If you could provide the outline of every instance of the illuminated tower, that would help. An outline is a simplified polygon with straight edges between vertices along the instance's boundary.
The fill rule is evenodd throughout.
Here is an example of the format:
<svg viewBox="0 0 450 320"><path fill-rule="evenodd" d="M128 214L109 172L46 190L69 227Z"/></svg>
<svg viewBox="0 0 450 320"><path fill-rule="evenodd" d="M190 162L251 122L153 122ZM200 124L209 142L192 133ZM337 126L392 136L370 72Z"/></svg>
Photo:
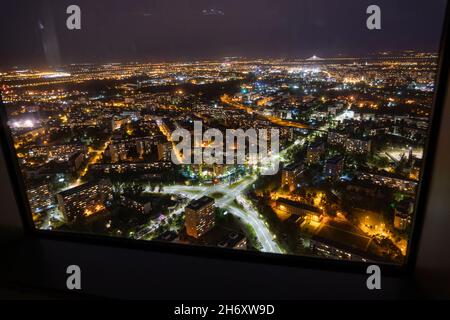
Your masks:
<svg viewBox="0 0 450 320"><path fill-rule="evenodd" d="M185 213L185 225L187 234L195 238L198 238L213 228L215 224L214 205L214 199L205 196L197 200L193 200L186 208Z"/></svg>

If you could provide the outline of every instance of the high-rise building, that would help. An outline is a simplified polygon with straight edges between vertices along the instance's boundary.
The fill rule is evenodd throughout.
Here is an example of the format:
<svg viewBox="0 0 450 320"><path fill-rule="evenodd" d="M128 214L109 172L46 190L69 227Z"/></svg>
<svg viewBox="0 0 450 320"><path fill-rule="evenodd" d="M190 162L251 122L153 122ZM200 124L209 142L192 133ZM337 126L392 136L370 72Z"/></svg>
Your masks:
<svg viewBox="0 0 450 320"><path fill-rule="evenodd" d="M158 157L158 161L170 161L171 159L171 150L172 152L171 144L169 143L160 143L157 145Z"/></svg>
<svg viewBox="0 0 450 320"><path fill-rule="evenodd" d="M406 230L409 225L410 225L412 221L412 217L414 210L414 205L413 201L405 199L398 203L394 211L394 227L399 230Z"/></svg>
<svg viewBox="0 0 450 320"><path fill-rule="evenodd" d="M132 199L128 198L124 196L120 196L118 200L118 202L121 206L132 210L140 214L148 214L152 211L152 206L151 202L142 202Z"/></svg>
<svg viewBox="0 0 450 320"><path fill-rule="evenodd" d="M322 141L318 141L311 143L308 147L307 151L307 155L306 159L308 164L313 164L319 162L321 157L325 150L324 145Z"/></svg>
<svg viewBox="0 0 450 320"><path fill-rule="evenodd" d="M296 188L296 181L297 179L303 171L303 165L301 164L295 163L285 167L282 169L281 180L281 185L284 186L288 186L291 190Z"/></svg>
<svg viewBox="0 0 450 320"><path fill-rule="evenodd" d="M41 211L54 204L54 194L52 194L48 185L46 184L43 184L27 189L27 194L30 205L30 210L31 208L32 213L38 213Z"/></svg>
<svg viewBox="0 0 450 320"><path fill-rule="evenodd" d="M92 216L101 212L111 205L113 195L112 194L112 186L110 180L106 179L103 179L98 181L92 181L81 185L74 188L63 191L57 194L58 207L68 222L73 222L79 219L79 218Z"/></svg>
<svg viewBox="0 0 450 320"><path fill-rule="evenodd" d="M347 138L347 135L342 133L331 130L329 132L328 130L327 141L329 145L342 145L346 142Z"/></svg>
<svg viewBox="0 0 450 320"><path fill-rule="evenodd" d="M336 155L326 161L325 168L325 175L332 178L337 178L341 176L342 176L344 167L344 160L342 156Z"/></svg>
<svg viewBox="0 0 450 320"><path fill-rule="evenodd" d="M114 141L109 145L109 150L111 157L111 161L112 163L116 163L120 161L125 161L127 158L127 150L128 150L126 142Z"/></svg>
<svg viewBox="0 0 450 320"><path fill-rule="evenodd" d="M185 214L185 225L187 234L195 238L199 238L200 237L213 228L215 224L214 199L206 196L204 196L198 200L194 200L186 207Z"/></svg>
<svg viewBox="0 0 450 320"><path fill-rule="evenodd" d="M362 154L366 154L371 152L371 140L367 138L348 138L345 143L345 147L347 152Z"/></svg>
<svg viewBox="0 0 450 320"><path fill-rule="evenodd" d="M68 166L72 172L79 170L85 160L86 156L83 152L79 151L77 151L70 155L67 164Z"/></svg>

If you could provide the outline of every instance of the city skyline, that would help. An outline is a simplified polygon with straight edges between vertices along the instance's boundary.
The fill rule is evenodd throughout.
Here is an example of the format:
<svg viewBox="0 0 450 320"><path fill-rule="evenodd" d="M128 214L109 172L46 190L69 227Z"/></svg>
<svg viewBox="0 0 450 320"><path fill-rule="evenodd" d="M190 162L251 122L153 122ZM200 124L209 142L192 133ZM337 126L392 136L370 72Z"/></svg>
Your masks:
<svg viewBox="0 0 450 320"><path fill-rule="evenodd" d="M380 59L384 56L391 59L395 59L399 57L405 58L408 54L412 58L415 54L419 53L424 57L430 58L431 57L438 59L440 53L436 50L423 51L415 49L405 49L403 50L381 50L368 53L362 53L357 55L345 54L339 54L332 56L320 56L314 52L310 55L306 56L300 56L286 57L281 55L277 56L242 56L238 55L234 56L209 57L198 59L194 59L182 58L170 60L153 60L149 58L137 60L130 59L106 60L102 62L87 61L74 63L68 63L57 65L53 65L39 66L22 64L24 65L0 66L2 72L26 71L47 72L58 72L74 66L93 65L91 66L108 65L131 65L136 64L140 65L189 64L198 64L214 62L227 62L235 60L248 61L276 61L294 64L299 63L319 61L329 62L334 61L367 61Z"/></svg>

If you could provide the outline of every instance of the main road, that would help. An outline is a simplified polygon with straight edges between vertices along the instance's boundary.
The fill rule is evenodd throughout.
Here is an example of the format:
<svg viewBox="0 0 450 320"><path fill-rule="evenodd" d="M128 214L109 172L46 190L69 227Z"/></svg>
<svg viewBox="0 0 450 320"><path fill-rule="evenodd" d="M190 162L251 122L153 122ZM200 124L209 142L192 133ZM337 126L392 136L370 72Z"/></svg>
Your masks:
<svg viewBox="0 0 450 320"><path fill-rule="evenodd" d="M283 249L278 245L266 222L244 195L245 190L256 181L257 176L255 175L245 177L238 182L231 185L220 184L212 186L189 186L183 185L165 186L160 193L182 195L191 200L199 199L204 196L216 197L216 206L226 210L252 227L256 234L258 240L262 247L262 251L274 253L283 253ZM279 161L283 159L283 155L290 149L296 146L306 144L307 137L298 140L279 154L270 155L269 157L260 162L265 165L260 166L263 172L275 161ZM290 126L304 129L309 127L305 125L289 121L285 121L278 118L263 116L275 124L282 126ZM228 104L233 107L245 110L251 112L244 106L233 102L231 98L227 96L222 96L222 102ZM320 128L311 131L325 131L328 127L328 123ZM175 214L183 214L184 208L178 208ZM157 226L153 226L147 230L150 232ZM162 123L158 123L161 129ZM236 205L234 200L237 200L238 204ZM151 192L150 190L145 190Z"/></svg>
<svg viewBox="0 0 450 320"><path fill-rule="evenodd" d="M242 192L256 181L256 176L250 176L231 186L223 185L218 185L205 187L199 186L188 186L180 185L164 187L162 192L168 194L173 194L182 195L192 200L198 199L204 196L217 197L218 193L220 196L216 202L216 206L224 209L252 227L261 246L263 251L275 253L282 253L281 249L274 239L274 235L272 235L264 220L260 216L257 211L250 206L246 208L234 204L234 199L243 199Z"/></svg>
<svg viewBox="0 0 450 320"><path fill-rule="evenodd" d="M298 128L303 129L307 129L310 127L309 126L297 122L284 120L273 116L266 115L250 107L247 107L239 103L235 102L232 98L227 95L223 95L221 98L221 102L234 108L246 111L246 112L251 114L254 113L258 114L260 116L265 118L274 124L281 126Z"/></svg>
<svg viewBox="0 0 450 320"><path fill-rule="evenodd" d="M267 224L259 213L245 197L243 192L256 181L257 175L251 175L243 178L239 181L231 185L221 184L210 186L189 186L183 185L167 186L162 189L161 193L181 195L191 200L199 199L204 196L216 197L216 206L224 209L252 227L255 232L257 238L262 247L262 251L274 253L282 253L283 251L274 239L276 238L271 232ZM264 159L263 163L269 164L278 159L271 159L277 157L281 157L290 149L297 145L305 143L306 139L301 139L284 150L278 155L271 155L268 159ZM179 209L176 214L181 214L183 211ZM236 205L234 200L237 200L238 204ZM146 190L150 192L150 189Z"/></svg>

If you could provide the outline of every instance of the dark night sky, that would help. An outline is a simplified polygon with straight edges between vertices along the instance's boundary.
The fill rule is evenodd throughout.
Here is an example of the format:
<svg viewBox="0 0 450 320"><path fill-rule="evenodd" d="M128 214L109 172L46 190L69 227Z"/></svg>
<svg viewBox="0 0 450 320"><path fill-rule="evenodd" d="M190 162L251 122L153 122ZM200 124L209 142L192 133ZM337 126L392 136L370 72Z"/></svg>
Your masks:
<svg viewBox="0 0 450 320"><path fill-rule="evenodd" d="M227 56L272 57L295 57L304 58L314 54L325 57L340 55L362 55L382 50L398 50L411 49L433 51L438 50L446 0L132 0L1 0L0 21L0 69L18 65L43 65L64 63L91 62L182 60L216 58ZM82 9L82 31L68 31L65 26L66 6L77 3ZM369 31L366 27L366 7L371 4L378 4L382 10L382 31ZM206 15L201 12L206 9L220 10L224 14Z"/></svg>

